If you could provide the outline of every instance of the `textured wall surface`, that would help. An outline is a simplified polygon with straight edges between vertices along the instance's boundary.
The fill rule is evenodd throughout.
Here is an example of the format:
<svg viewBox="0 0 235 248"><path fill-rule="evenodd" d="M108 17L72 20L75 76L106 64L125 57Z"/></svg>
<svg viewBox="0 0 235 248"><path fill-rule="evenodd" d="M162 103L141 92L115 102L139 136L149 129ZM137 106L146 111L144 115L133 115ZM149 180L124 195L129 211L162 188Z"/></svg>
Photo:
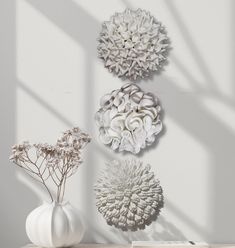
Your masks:
<svg viewBox="0 0 235 248"><path fill-rule="evenodd" d="M11 144L25 140L54 142L60 132L74 125L78 125L93 136L93 142L87 147L84 157L85 161L76 174L68 183L66 198L83 212L87 222L88 230L83 242L105 242L126 243L132 240L189 240L215 242L235 242L235 182L234 178L235 172L235 107L234 40L235 36L234 23L235 0L101 0L97 1L87 0L6 0L0 2L0 108L1 112L0 133L0 159L1 163L0 186L1 203L0 208L0 236L1 246L15 248L28 242L24 229L25 219L28 213L39 204L45 192L41 191L39 186L17 170L7 161ZM164 110L164 132L157 145L137 156L145 163L150 163L164 190L165 206L158 220L143 231L125 233L107 225L96 209L93 185L97 178L99 170L105 167L103 162L130 156L113 152L98 141L98 133L94 121L94 114L98 110L100 97L125 83L107 71L97 56L96 39L101 28L102 21L106 20L116 11L123 11L126 7L147 9L166 26L172 47L169 58L169 63L161 74L139 83L140 87L157 95Z"/></svg>

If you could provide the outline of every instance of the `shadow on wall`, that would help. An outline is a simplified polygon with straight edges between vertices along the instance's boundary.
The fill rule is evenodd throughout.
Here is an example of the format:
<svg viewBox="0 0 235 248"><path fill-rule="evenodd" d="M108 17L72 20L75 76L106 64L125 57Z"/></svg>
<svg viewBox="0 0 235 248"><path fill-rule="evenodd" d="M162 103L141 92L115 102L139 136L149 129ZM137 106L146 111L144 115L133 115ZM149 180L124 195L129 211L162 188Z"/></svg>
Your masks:
<svg viewBox="0 0 235 248"><path fill-rule="evenodd" d="M177 88L173 81L164 75L158 78L158 92L170 92L174 98L169 97L163 94L162 97L162 102L164 102L164 107L168 115L194 138L205 146L210 156L210 163L212 167L212 184L210 188L212 189L210 202L212 207L211 211L212 217L212 233L204 233L205 240L212 242L217 242L234 243L234 219L230 216L234 216L235 202L235 196L230 193L235 187L234 175L235 175L234 159L235 135L233 131L218 118L209 111L203 103L204 97L210 97L226 105L235 111L234 91L230 98L219 91L216 86L216 81L213 77L201 54L194 43L189 31L182 20L172 0L166 0L165 2L176 22L196 62L204 77L207 87L200 88L198 83L194 80L194 87L199 94L184 94ZM187 69L178 63L174 63L191 82L193 77ZM142 87L156 94L156 83L152 81ZM233 3L233 11L234 9L234 1ZM175 58L173 62L177 62ZM172 209L174 212L174 205Z"/></svg>
<svg viewBox="0 0 235 248"><path fill-rule="evenodd" d="M160 215L157 220L147 227L146 228L145 232L141 231L141 230L133 232L129 231L128 232L124 232L121 230L117 229L113 227L112 230L113 234L118 238L119 242L123 242L130 243L133 241L142 241L146 240L161 241L186 241L187 239L183 234L175 225L170 222L166 220L166 218L161 215Z"/></svg>
<svg viewBox="0 0 235 248"><path fill-rule="evenodd" d="M199 87L188 70L173 57L174 63L195 86L200 95L195 96L182 93L172 80L163 75L158 75L158 92L171 92L174 96L173 100L164 94L160 100L164 103L164 107L167 114L193 137L207 147L213 168L213 183L211 187L215 192L211 192L212 212L213 229L212 233L206 233L198 228L192 220L188 220L186 216L178 211L173 205L169 206L172 211L181 218L196 232L210 242L234 242L234 222L233 218L235 206L235 197L225 193L235 188L235 181L232 177L235 173L233 149L235 145L235 136L232 131L206 109L199 97L211 96L235 109L234 95L230 100L219 93L214 85L215 81L210 73L202 56L198 50L172 1L166 0L165 2L168 7L189 47L208 85L206 89ZM9 148L15 142L16 118L16 86L21 87L16 80L16 71L15 42L16 38L15 21L15 1L10 0L0 3L0 30L4 32L1 38L1 54L0 61L1 65L0 104L2 116L1 121L1 156L2 170L0 183L1 183L1 222L5 225L1 227L0 236L1 244L10 247L18 247L26 241L24 226L26 215L36 206L37 198L15 179L12 167L8 161ZM99 22L87 12L72 1L68 0L59 1L55 0L26 0L33 6L46 16L55 24L82 46L87 54L86 67L86 82L87 88L85 93L91 97L87 101L88 108L86 116L88 133L93 133L93 116L94 112L92 99L93 89L93 64L96 57L96 38L100 28ZM157 223L164 229L161 233L153 224L147 228L152 228L150 238L156 240L185 240L183 233L161 215ZM149 239L144 232L137 232L126 235L113 228L113 233L125 241ZM95 158L88 157L86 177L91 183L95 172L93 166ZM142 86L147 91L156 93L156 84L155 78ZM92 195L89 195L84 203L87 207L87 215L94 214L91 210ZM44 106L55 115L51 107L45 102ZM105 234L99 233L107 242L111 242ZM95 232L100 232L99 228L90 227ZM61 121L66 122L63 116L57 116ZM88 184L86 189L90 192L92 185ZM35 98L41 100L39 96L31 94ZM98 148L96 152L104 152ZM129 5L127 0L123 1ZM14 232L14 239L11 238Z"/></svg>
<svg viewBox="0 0 235 248"><path fill-rule="evenodd" d="M0 227L0 239L2 247L8 247L17 248L26 242L25 229L25 221L27 214L37 205L37 198L28 188L16 180L14 165L9 162L8 158L10 154L10 148L15 142L16 126L16 86L17 82L16 77L16 46L15 9L15 0L0 1L0 30L1 34L0 53L0 113L1 111L0 135L1 139L0 144L0 162L1 166L0 181L0 194L1 198L0 215L1 222Z"/></svg>

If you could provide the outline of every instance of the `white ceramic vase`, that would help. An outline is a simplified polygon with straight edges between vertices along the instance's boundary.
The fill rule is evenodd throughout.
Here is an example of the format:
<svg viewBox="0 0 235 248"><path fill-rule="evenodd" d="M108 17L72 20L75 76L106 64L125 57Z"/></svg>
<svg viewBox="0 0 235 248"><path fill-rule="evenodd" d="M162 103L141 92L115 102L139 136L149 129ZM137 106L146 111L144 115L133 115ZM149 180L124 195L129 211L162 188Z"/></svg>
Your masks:
<svg viewBox="0 0 235 248"><path fill-rule="evenodd" d="M76 244L80 242L84 234L85 230L84 224L79 213L69 202L63 203L58 203L54 202L50 203L44 202L43 204L32 211L28 216L26 220L26 232L31 242L38 246L43 247L68 247Z"/></svg>

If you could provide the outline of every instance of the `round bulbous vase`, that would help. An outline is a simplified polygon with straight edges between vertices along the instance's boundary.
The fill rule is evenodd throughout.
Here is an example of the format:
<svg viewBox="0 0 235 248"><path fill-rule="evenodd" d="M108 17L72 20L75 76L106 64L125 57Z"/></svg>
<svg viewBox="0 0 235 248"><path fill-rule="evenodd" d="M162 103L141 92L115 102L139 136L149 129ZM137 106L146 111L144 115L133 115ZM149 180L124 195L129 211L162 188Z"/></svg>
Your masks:
<svg viewBox="0 0 235 248"><path fill-rule="evenodd" d="M26 220L26 232L31 242L36 245L40 247L69 247L79 243L84 235L85 229L84 223L77 209L76 209L68 202L64 203L60 203L54 202L50 203L44 202L43 204L32 211L28 216Z"/></svg>

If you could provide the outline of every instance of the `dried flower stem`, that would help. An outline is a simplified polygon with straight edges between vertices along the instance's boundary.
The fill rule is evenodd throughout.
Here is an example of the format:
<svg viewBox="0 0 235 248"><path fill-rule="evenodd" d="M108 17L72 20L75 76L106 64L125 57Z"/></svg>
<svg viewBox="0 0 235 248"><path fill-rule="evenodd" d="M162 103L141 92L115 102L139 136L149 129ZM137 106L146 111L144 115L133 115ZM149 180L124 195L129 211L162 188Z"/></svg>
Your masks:
<svg viewBox="0 0 235 248"><path fill-rule="evenodd" d="M58 202L62 202L64 197L67 178L75 173L79 165L82 161L80 156L81 150L90 141L90 137L86 134L81 132L79 128L74 128L71 130L69 130L63 133L63 136L57 140L57 143L53 146L46 144L37 144L31 145L27 142L17 145L13 146L12 150L12 154L10 158L11 161L21 168L28 174L37 181L41 183L46 189L52 201L55 200ZM53 196L46 182L49 178L53 184L56 188L56 195L54 199Z"/></svg>

